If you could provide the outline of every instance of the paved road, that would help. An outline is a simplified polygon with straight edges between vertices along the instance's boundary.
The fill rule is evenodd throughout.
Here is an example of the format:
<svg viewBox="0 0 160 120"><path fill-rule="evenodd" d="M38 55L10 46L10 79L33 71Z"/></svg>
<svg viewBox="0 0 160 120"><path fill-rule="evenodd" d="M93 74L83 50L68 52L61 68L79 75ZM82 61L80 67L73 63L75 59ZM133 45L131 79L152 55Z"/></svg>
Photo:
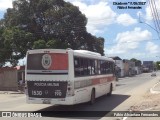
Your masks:
<svg viewBox="0 0 160 120"><path fill-rule="evenodd" d="M87 103L71 106L59 106L41 105L35 105L29 104L29 105L25 103L25 96L21 95L22 96L17 96L15 95L14 97L7 101L0 101L0 110L20 110L25 111L23 110L34 111L39 111L37 110L44 111L52 111L45 114L46 118L44 118L42 119L48 120L53 119L52 114L50 114L54 111L102 111L98 117L95 119L101 119L107 112L105 111L119 110L124 111L122 110L127 110L127 107L130 107L128 106L124 107L123 105L130 97L131 99L132 94L134 94L133 91L135 91L137 87L142 88L139 86L143 86L143 84L147 83L152 82L152 81L154 77L152 77L151 78L150 73L142 73L144 74L137 75L133 77L120 78L117 84L116 90L114 91L112 97L104 96L97 99L95 104L93 105L88 105ZM63 114L59 115L55 118L55 117L53 118L59 120L60 119L70 119L70 117L65 118L65 115L69 113L67 113L63 112ZM85 112L88 114L95 114L95 112ZM158 72L158 75L160 75L160 72ZM74 119L80 119L75 117ZM88 118L91 119L93 118Z"/></svg>
<svg viewBox="0 0 160 120"><path fill-rule="evenodd" d="M135 88L142 85L143 84L155 78L156 77L151 77L151 73L145 73L131 77L119 78L119 82L117 84L116 91L113 92L116 94L125 94L131 91ZM157 74L157 76L160 76L160 71L158 71Z"/></svg>

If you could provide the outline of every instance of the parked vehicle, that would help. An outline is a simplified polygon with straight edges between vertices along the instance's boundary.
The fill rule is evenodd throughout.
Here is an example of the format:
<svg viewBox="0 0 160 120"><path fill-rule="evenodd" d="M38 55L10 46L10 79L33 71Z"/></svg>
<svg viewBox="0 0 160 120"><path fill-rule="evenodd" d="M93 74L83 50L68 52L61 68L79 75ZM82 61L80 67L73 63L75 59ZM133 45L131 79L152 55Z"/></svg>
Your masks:
<svg viewBox="0 0 160 120"><path fill-rule="evenodd" d="M156 72L154 70L151 74L151 76L156 76Z"/></svg>

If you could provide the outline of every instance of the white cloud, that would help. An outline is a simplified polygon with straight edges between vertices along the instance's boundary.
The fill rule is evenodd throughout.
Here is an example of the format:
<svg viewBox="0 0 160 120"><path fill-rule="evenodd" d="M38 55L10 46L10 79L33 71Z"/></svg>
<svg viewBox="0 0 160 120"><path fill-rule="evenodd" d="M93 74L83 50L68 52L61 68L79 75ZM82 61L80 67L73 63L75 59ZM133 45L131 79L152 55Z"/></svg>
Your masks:
<svg viewBox="0 0 160 120"><path fill-rule="evenodd" d="M86 16L88 19L88 25L87 23L88 32L90 32L94 34L96 34L98 32L102 32L104 27L105 26L113 23L114 19L115 19L116 13L112 11L112 9L108 6L106 2L100 2L99 4L93 5L88 6L85 12Z"/></svg>
<svg viewBox="0 0 160 120"><path fill-rule="evenodd" d="M138 11L137 14L138 17L144 16L143 15L142 11Z"/></svg>
<svg viewBox="0 0 160 120"><path fill-rule="evenodd" d="M65 0L65 1L73 3L74 2L80 2L90 4L95 4L101 2L112 1L113 3L113 0Z"/></svg>
<svg viewBox="0 0 160 120"><path fill-rule="evenodd" d="M146 14L145 18L147 21L151 21L153 18L152 17L151 10L149 6L150 5L147 6L145 12L146 10Z"/></svg>
<svg viewBox="0 0 160 120"><path fill-rule="evenodd" d="M117 18L116 20L118 24L123 24L121 25L127 26L137 23L137 20L132 18L129 14L123 13L125 14L120 14Z"/></svg>
<svg viewBox="0 0 160 120"><path fill-rule="evenodd" d="M158 45L157 45L152 42L147 42L146 47L146 51L150 53L154 53L152 54L157 53L158 53L160 49L159 49Z"/></svg>
<svg viewBox="0 0 160 120"><path fill-rule="evenodd" d="M108 2L110 2L110 0L65 0L70 2L76 6L78 6L80 10L83 14L85 14L88 19L87 27L87 31L93 34L102 33L105 31L106 26L111 25L109 24L117 23L126 26L132 25L137 23L137 20L133 18L128 14L124 13L125 14L118 14L112 10Z"/></svg>
<svg viewBox="0 0 160 120"><path fill-rule="evenodd" d="M141 28L136 28L132 31L128 31L120 33L117 34L116 40L117 44L115 45L110 49L106 49L108 55L109 54L115 54L126 53L130 51L128 50L133 50L137 48L138 47L140 42L146 40L148 40L152 38L152 34L147 30L141 30Z"/></svg>
<svg viewBox="0 0 160 120"><path fill-rule="evenodd" d="M12 8L12 0L0 0L0 11L4 11L8 8Z"/></svg>
<svg viewBox="0 0 160 120"><path fill-rule="evenodd" d="M151 32L147 31L149 30L143 30L142 32L141 28L137 27L136 28L135 27L133 31L128 31L120 33L117 34L116 41L121 42L133 42L133 41L135 42L138 41L136 42L141 41L151 39L152 35Z"/></svg>
<svg viewBox="0 0 160 120"><path fill-rule="evenodd" d="M87 19L88 17L87 31L93 34L104 32L103 31L105 27L104 26L112 24L114 22L116 15L116 14L111 8L106 1L102 0L101 1L95 0L93 0L89 2L91 4L87 4L87 2L82 2L85 0L69 0L67 1L71 2L76 6L78 6L81 12L86 15Z"/></svg>

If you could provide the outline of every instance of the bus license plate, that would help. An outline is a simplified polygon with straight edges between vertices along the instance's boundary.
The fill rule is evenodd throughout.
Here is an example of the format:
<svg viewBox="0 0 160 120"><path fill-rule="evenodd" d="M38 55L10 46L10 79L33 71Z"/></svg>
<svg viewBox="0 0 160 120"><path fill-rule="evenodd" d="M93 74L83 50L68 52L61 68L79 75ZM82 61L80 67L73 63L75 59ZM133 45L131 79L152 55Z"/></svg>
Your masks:
<svg viewBox="0 0 160 120"><path fill-rule="evenodd" d="M51 104L51 100L49 99L45 99L44 101L43 99L43 104Z"/></svg>

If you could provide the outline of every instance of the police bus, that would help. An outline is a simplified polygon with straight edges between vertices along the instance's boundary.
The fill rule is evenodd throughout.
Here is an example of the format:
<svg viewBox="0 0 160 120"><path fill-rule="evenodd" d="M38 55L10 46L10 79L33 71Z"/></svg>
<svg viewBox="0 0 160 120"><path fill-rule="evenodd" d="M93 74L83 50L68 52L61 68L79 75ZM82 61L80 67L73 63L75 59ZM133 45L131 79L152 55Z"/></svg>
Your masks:
<svg viewBox="0 0 160 120"><path fill-rule="evenodd" d="M110 58L108 58L97 53L85 50L59 49L39 49L35 50L29 50L26 55L27 61L25 70L26 90L27 99L27 103L40 104L50 104L67 105L71 105L86 102L94 103L96 98L106 94L111 96L113 88L115 90L115 82L116 78L114 72L115 72L114 67L114 61Z"/></svg>

